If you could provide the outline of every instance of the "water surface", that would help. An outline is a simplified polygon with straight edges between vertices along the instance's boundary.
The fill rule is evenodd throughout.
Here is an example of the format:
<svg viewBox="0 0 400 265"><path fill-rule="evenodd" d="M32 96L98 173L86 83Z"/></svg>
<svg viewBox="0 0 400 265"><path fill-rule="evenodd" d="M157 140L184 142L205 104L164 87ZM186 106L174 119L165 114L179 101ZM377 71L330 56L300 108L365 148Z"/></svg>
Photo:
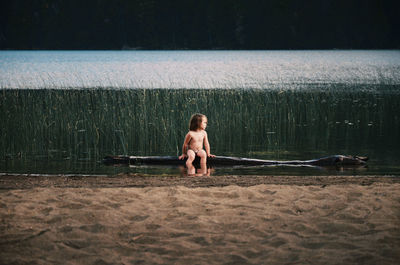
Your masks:
<svg viewBox="0 0 400 265"><path fill-rule="evenodd" d="M208 133L214 154L280 160L309 159L336 154L363 155L371 158L366 169L335 169L276 167L239 168L216 168L212 174L273 174L277 175L378 174L400 175L400 117L400 51L128 51L2 51L0 55L0 86L1 152L0 171L27 173L100 173L135 172L153 174L176 174L179 170L175 168L133 167L106 167L98 163L105 155L116 154L143 155L179 155L190 114L200 111L209 117Z"/></svg>
<svg viewBox="0 0 400 265"><path fill-rule="evenodd" d="M277 87L284 89L304 88L304 84L400 84L400 52L396 50L390 51L335 51L32 51L0 51L0 88L93 88L97 87L116 88L258 88L263 89Z"/></svg>

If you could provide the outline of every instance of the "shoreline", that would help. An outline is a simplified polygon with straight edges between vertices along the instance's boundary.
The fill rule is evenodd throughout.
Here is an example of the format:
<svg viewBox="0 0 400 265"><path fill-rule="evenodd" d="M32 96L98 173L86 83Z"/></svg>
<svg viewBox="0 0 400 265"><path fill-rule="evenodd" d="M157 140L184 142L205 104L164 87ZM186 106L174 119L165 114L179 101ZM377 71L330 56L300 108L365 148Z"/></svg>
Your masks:
<svg viewBox="0 0 400 265"><path fill-rule="evenodd" d="M268 185L324 186L333 185L346 185L353 184L365 186L377 183L395 184L400 182L400 176L371 176L367 175L347 176L280 176L266 175L260 176L254 175L192 176L162 175L157 176L131 173L122 173L115 175L91 175L65 174L18 174L0 173L0 190L19 189L28 189L44 187L71 188L125 188L134 187L138 188L153 187L183 186L188 188L207 187L223 187L232 185L236 185L242 187L249 187L263 184Z"/></svg>

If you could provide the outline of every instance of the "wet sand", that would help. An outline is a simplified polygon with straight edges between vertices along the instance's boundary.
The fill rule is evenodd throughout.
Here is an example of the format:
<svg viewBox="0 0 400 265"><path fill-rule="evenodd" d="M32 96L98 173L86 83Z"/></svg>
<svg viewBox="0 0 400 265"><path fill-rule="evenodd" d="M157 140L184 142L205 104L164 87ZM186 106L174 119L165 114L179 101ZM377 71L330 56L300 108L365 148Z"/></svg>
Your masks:
<svg viewBox="0 0 400 265"><path fill-rule="evenodd" d="M66 176L4 175L0 175L0 264L7 264L398 264L400 257L400 180L396 177L373 177L249 176L193 177L119 175L115 176Z"/></svg>

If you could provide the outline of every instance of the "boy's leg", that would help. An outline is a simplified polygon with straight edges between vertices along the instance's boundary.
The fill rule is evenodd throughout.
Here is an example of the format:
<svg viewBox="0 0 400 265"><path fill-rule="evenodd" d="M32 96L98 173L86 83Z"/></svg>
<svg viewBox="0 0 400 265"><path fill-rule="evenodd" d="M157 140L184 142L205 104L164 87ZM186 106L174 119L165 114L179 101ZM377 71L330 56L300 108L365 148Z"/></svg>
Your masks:
<svg viewBox="0 0 400 265"><path fill-rule="evenodd" d="M196 154L200 157L201 161L200 159L200 164L204 164L205 165L207 161L207 155L205 151L206 150L202 150L200 151Z"/></svg>
<svg viewBox="0 0 400 265"><path fill-rule="evenodd" d="M201 163L200 166L201 166L199 170L198 171L199 174L197 175L202 176L207 176L207 165L203 163Z"/></svg>
<svg viewBox="0 0 400 265"><path fill-rule="evenodd" d="M188 156L186 163L186 165L189 169L190 166L192 166L192 162L194 161L196 155L194 151L189 149L187 152L187 156Z"/></svg>
<svg viewBox="0 0 400 265"><path fill-rule="evenodd" d="M194 176L195 174L195 167L192 165L188 165L187 170L187 175L190 176Z"/></svg>

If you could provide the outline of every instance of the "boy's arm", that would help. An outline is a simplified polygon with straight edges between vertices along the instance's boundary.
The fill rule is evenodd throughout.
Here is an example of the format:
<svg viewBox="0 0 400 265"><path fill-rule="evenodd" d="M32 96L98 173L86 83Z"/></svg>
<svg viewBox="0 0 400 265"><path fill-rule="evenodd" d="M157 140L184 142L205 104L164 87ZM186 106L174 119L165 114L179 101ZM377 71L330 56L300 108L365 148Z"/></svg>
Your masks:
<svg viewBox="0 0 400 265"><path fill-rule="evenodd" d="M178 157L180 158L178 159L183 159L186 155L186 148L191 138L190 134L188 132L187 135L186 134L185 138L182 148L182 155Z"/></svg>
<svg viewBox="0 0 400 265"><path fill-rule="evenodd" d="M215 155L212 155L210 152L210 145L208 140L208 136L206 132L204 131L205 134L204 139L204 144L207 156L210 157L215 157Z"/></svg>

